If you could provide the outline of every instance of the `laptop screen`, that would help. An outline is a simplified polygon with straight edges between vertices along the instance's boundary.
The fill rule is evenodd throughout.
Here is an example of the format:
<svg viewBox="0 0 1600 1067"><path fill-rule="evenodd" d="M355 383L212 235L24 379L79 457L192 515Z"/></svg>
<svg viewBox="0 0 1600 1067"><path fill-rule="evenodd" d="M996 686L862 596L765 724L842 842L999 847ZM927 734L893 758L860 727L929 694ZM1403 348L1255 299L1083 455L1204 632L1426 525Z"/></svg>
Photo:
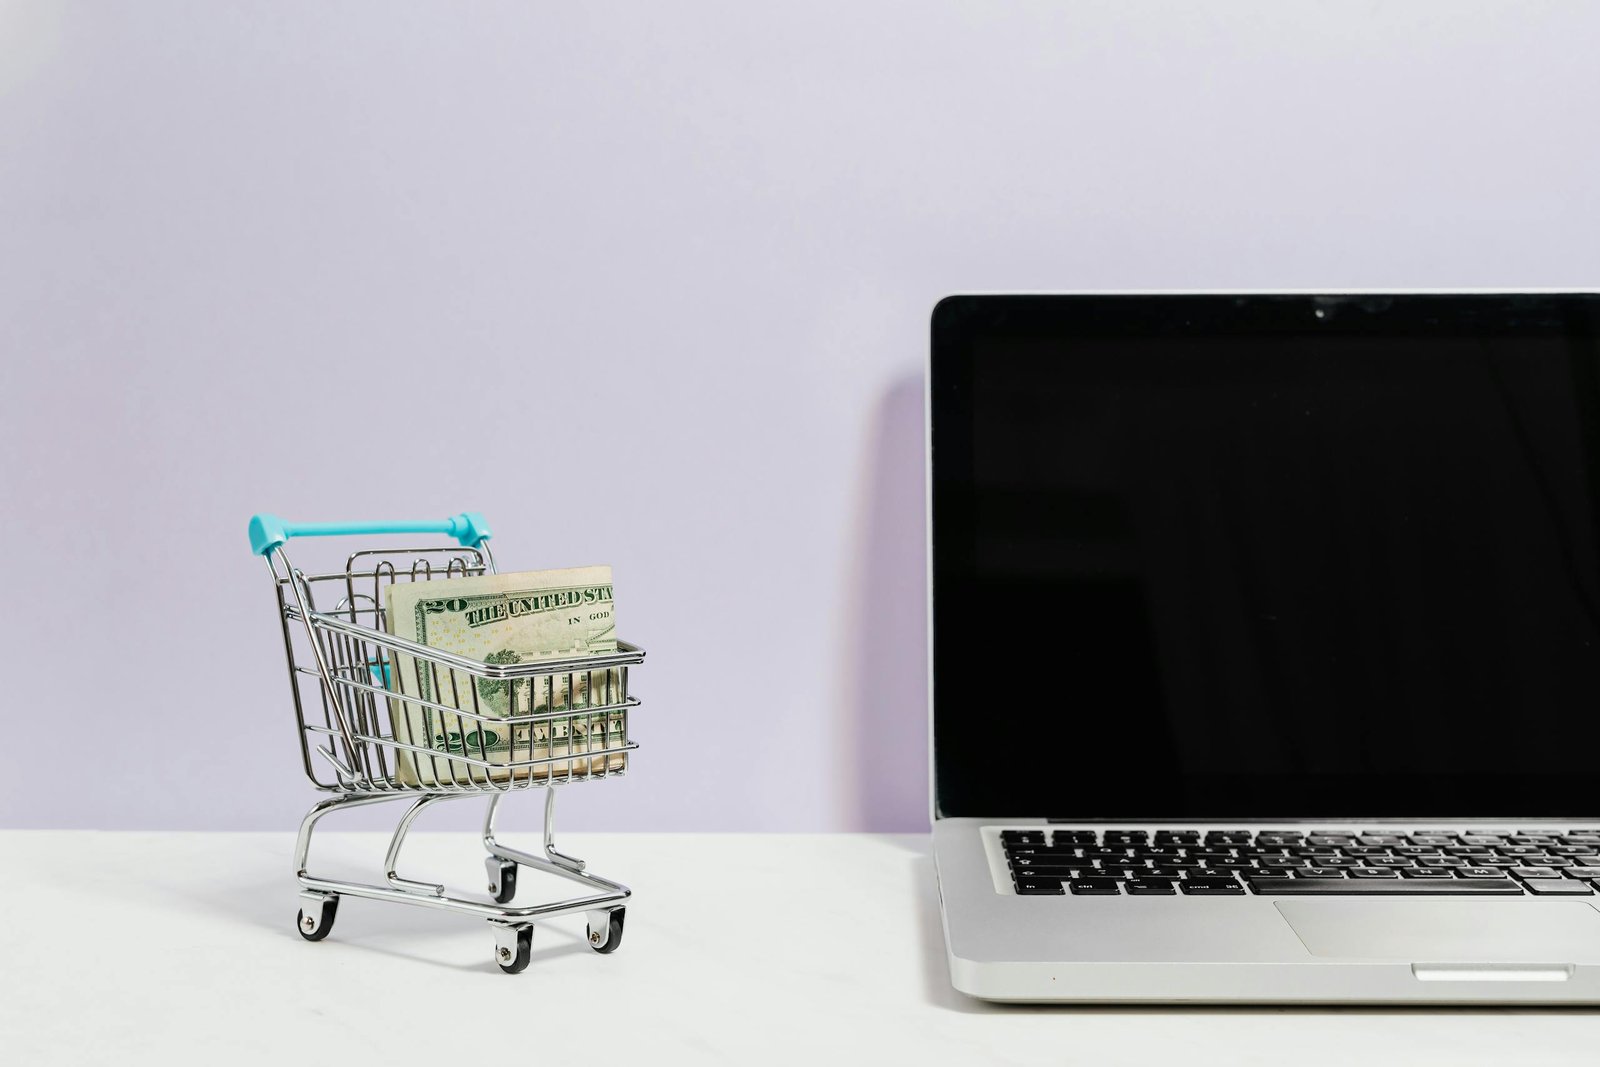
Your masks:
<svg viewBox="0 0 1600 1067"><path fill-rule="evenodd" d="M931 377L934 783L939 815L1092 819L1582 818L1600 810L1600 534L1600 302L1583 295L952 297L935 310Z"/></svg>

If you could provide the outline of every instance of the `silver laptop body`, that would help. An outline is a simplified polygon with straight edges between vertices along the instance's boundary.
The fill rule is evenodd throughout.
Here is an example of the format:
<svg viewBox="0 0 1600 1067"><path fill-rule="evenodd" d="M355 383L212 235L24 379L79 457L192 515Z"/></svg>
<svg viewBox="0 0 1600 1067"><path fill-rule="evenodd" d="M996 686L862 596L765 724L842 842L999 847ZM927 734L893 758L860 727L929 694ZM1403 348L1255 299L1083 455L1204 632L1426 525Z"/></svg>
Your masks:
<svg viewBox="0 0 1600 1067"><path fill-rule="evenodd" d="M1600 820L1600 505L1600 302L1593 294L1529 293L1128 294L948 297L934 310L929 374L930 684L935 859L951 980L958 991L999 1002L1600 1003Z"/></svg>

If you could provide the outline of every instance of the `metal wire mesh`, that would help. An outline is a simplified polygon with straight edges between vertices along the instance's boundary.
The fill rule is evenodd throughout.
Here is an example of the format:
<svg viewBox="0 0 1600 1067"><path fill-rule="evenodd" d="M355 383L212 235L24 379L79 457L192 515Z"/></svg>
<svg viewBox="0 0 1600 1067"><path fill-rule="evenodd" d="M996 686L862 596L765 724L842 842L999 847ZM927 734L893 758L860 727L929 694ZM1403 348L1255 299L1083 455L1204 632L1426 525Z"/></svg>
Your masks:
<svg viewBox="0 0 1600 1067"><path fill-rule="evenodd" d="M306 774L317 788L340 793L426 792L498 792L623 775L635 744L628 739L628 715L639 702L628 694L628 668L643 660L643 650L621 642L616 653L516 664L483 664L409 642L386 632L384 588L388 585L493 573L493 560L486 549L447 547L353 553L342 571L306 575L279 553L271 560Z"/></svg>

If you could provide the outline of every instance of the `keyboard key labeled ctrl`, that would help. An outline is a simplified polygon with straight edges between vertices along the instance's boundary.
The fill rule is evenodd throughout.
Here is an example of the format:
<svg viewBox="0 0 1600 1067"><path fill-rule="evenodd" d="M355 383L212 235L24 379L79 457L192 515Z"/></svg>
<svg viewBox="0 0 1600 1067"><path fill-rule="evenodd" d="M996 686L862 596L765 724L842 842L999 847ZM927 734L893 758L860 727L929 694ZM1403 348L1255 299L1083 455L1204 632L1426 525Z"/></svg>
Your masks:
<svg viewBox="0 0 1600 1067"><path fill-rule="evenodd" d="M1071 880L1067 884L1070 888L1070 892L1075 895L1118 895L1120 891L1121 879L1088 877Z"/></svg>

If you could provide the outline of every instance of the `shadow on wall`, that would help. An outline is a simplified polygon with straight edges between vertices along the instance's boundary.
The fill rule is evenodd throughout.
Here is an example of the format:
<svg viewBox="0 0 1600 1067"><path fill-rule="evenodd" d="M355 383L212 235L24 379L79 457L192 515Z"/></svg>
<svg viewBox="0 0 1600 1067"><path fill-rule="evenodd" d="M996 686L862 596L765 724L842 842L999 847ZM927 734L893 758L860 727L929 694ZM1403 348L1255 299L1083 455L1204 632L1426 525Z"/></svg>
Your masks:
<svg viewBox="0 0 1600 1067"><path fill-rule="evenodd" d="M846 813L856 828L878 832L927 830L929 824L927 722L925 473L923 381L919 374L896 381L877 406L870 434L868 476L861 508L861 540L857 564L852 625L851 678L843 738L855 745L855 809Z"/></svg>

